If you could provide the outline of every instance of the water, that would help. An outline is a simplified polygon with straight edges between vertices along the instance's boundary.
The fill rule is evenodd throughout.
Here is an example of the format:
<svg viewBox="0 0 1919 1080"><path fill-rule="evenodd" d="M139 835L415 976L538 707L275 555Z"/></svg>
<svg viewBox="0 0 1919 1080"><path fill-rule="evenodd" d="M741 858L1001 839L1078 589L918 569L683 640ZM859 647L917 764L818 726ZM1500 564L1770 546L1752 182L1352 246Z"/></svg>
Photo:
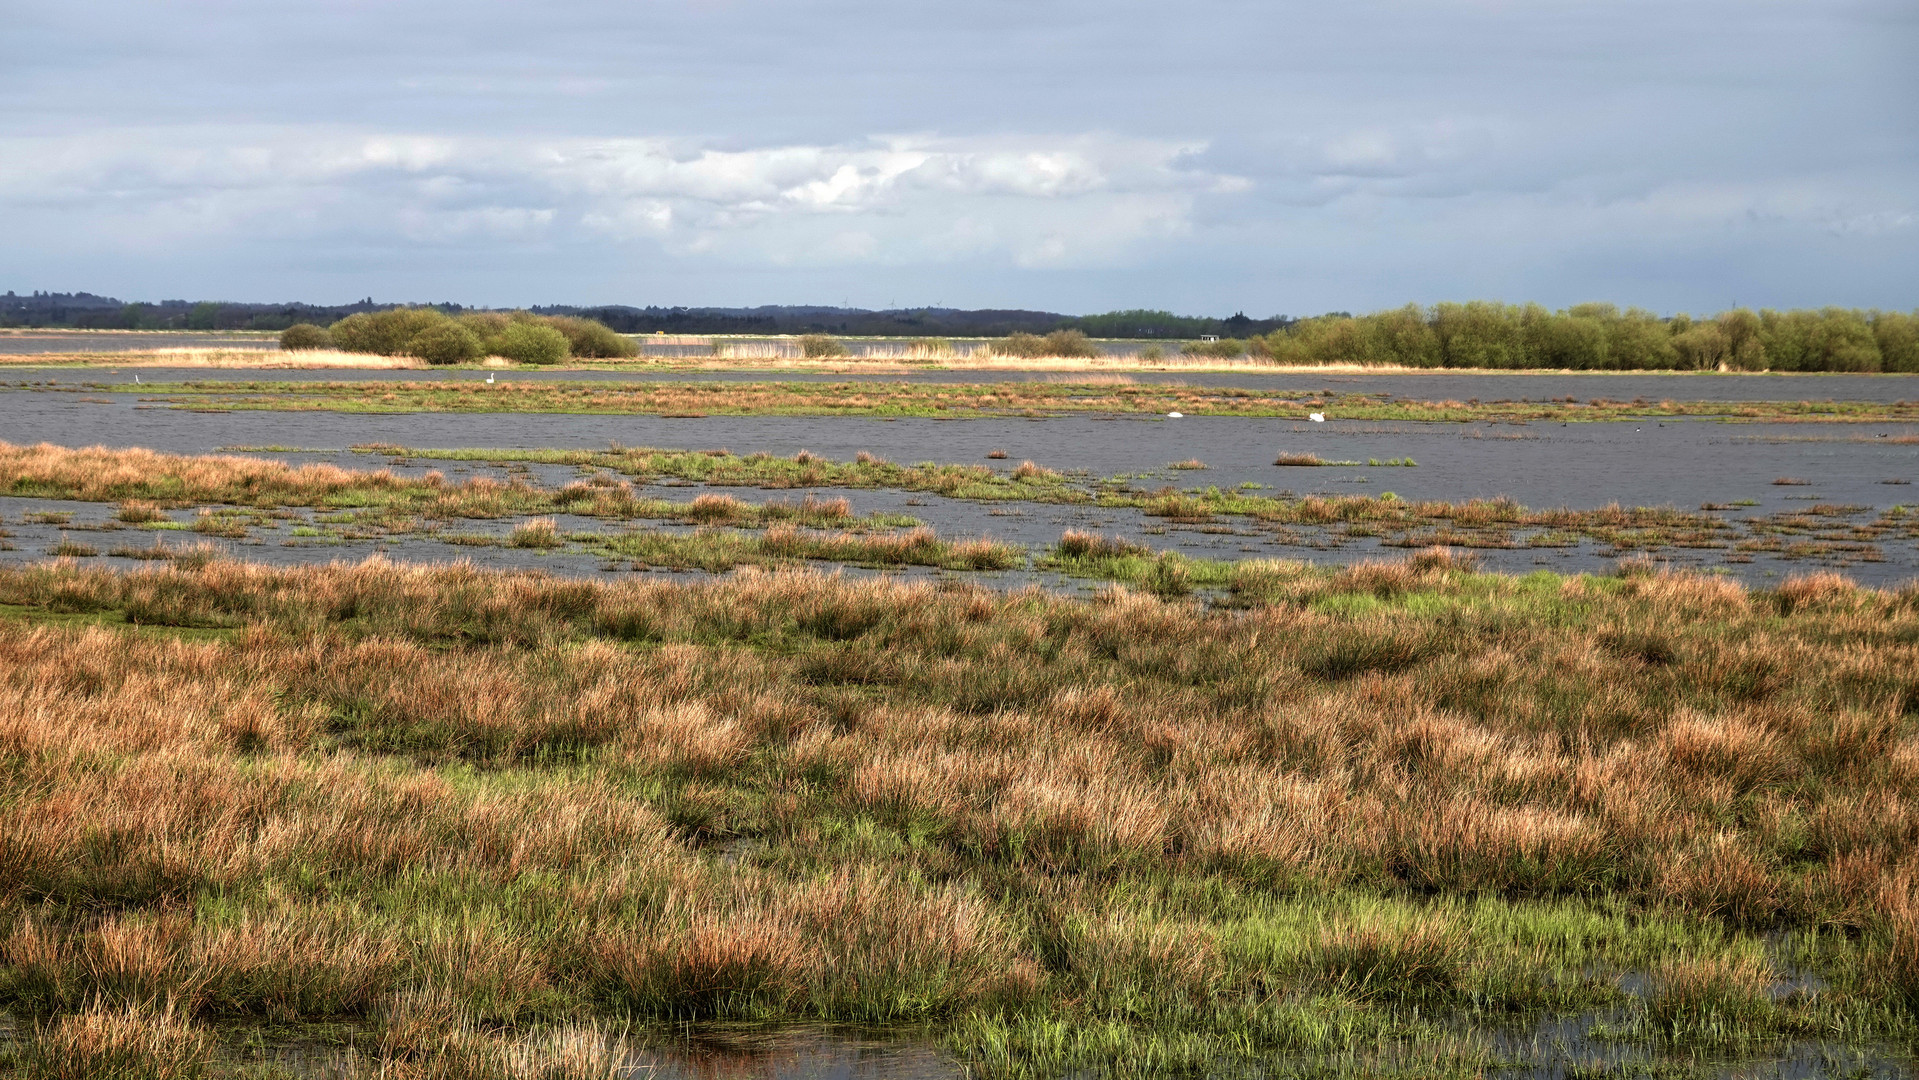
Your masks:
<svg viewBox="0 0 1919 1080"><path fill-rule="evenodd" d="M535 1032L499 1040L521 1072L530 1076L560 1055L556 1043L604 1065L608 1077L663 1080L958 1080L969 1075L962 1065L937 1047L930 1035L801 1026L771 1027L707 1024L633 1035L609 1028L577 1028L559 1035ZM1915 1062L1891 1049L1807 1040L1708 1055L1668 1057L1653 1047L1593 1038L1589 1031L1597 1020L1619 1017L1543 1017L1530 1026L1483 1033L1481 1037L1496 1063L1487 1075L1518 1080L1555 1080L1602 1074L1707 1076L1743 1080L1823 1080L1827 1078L1890 1080L1914 1076ZM223 1063L250 1069L268 1068L302 1080L357 1080L383 1074L376 1055L337 1045L338 1031L316 1039L281 1032L266 1040L238 1028L228 1030ZM1277 1054L1266 1063L1277 1074L1313 1065L1306 1055ZM22 1025L0 1012L0 1047L22 1037Z"/></svg>
<svg viewBox="0 0 1919 1080"><path fill-rule="evenodd" d="M228 446L279 445L316 448L325 452L272 454L292 462L328 460L353 468L382 467L384 458L348 452L353 444L384 443L419 447L604 448L612 444L791 455L802 449L843 461L864 450L895 461L981 462L990 451L1005 451L1001 470L1027 459L1090 479L1124 475L1135 489L1257 486L1260 493L1397 495L1408 500L1460 501L1506 496L1532 508L1744 504L1724 513L1735 521L1833 504L1856 508L1848 520L1863 523L1887 508L1919 502L1919 425L1728 423L1695 420L1573 424L1310 423L1272 418L1069 417L971 420L757 417L678 418L551 414L343 414L316 412L196 413L143 404L136 395L15 392L0 394L0 440L206 453ZM1287 557L1336 562L1398 554L1370 541L1266 528L1241 518L1184 528L1128 510L1034 504L985 504L885 491L818 492L849 497L856 513L907 512L951 537L987 535L1037 548L1055 542L1064 528L1117 532L1210 558ZM260 530L235 552L266 562L327 561L375 552L428 561L468 558L486 565L533 565L567 573L596 574L609 564L583 552L539 553L451 545L419 537L325 545L291 536L303 519ZM1677 565L1723 569L1757 583L1824 566L1838 566L1864 583L1891 584L1919 575L1919 545L1909 537L1882 540L1876 559L1857 553L1810 560L1760 552L1741 562L1708 548L1664 551ZM109 525L107 505L50 505L6 497L0 505L15 550L0 553L8 561L39 558L60 539L61 527L22 521L28 511L70 510L75 525ZM1483 550L1483 565L1502 570L1604 571L1615 554L1589 544L1571 548ZM1326 460L1413 459L1418 467L1278 467L1271 463L1279 452L1311 452ZM1066 584L1056 576L1013 574L987 578L1001 584ZM412 469L440 468L457 479L475 466L419 460ZM572 469L537 472L542 483L564 484ZM1197 457L1208 469L1171 470L1169 464ZM581 520L562 525L600 532L608 524ZM122 540L103 536L102 550Z"/></svg>
<svg viewBox="0 0 1919 1080"><path fill-rule="evenodd" d="M0 330L0 356L69 353L133 352L160 349L277 349L277 335L246 333L195 333L140 331L63 332L56 330Z"/></svg>

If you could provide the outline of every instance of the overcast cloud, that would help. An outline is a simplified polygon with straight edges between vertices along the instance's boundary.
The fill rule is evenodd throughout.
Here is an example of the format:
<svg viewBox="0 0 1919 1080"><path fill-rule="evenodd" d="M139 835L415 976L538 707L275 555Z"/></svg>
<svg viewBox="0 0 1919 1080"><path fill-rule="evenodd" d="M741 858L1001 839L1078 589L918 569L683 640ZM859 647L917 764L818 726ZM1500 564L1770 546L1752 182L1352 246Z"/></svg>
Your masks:
<svg viewBox="0 0 1919 1080"><path fill-rule="evenodd" d="M1142 4L1108 0L559 2L12 2L0 6L0 289L84 289L136 298L451 300L484 304L574 303L1021 306L1085 312L1146 305L1196 313L1296 314L1478 297L1565 304L1595 298L1673 311L1748 305L1919 306L1919 6L1908 0L1476 0Z"/></svg>

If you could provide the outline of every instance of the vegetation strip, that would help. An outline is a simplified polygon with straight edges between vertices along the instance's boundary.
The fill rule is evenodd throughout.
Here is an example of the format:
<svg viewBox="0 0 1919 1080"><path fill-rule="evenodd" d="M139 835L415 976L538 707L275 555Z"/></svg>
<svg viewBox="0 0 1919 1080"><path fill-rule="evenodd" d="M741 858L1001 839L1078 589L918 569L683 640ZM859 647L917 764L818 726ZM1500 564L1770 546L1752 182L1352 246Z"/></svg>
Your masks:
<svg viewBox="0 0 1919 1080"><path fill-rule="evenodd" d="M1864 590L1826 574L1755 592L1718 579L1634 571L1620 578L1484 576L1437 552L1338 572L1276 566L1235 613L1111 591L1097 600L758 572L710 584L586 583L537 575L384 564L277 570L217 561L125 574L55 565L0 569L0 1003L38 1032L15 1060L45 1076L118 1046L157 1062L205 1060L212 1022L356 1021L371 1076L543 1047L589 1018L803 1020L924 1025L981 1076L1270 1072L1463 1077L1531 1065L1554 1050L1490 1037L1576 1016L1593 1045L1646 1073L1688 1077L1807 1038L1858 1049L1919 1039L1919 647L1919 590Z"/></svg>
<svg viewBox="0 0 1919 1080"><path fill-rule="evenodd" d="M1919 402L1607 400L1420 401L1383 394L1286 391L1141 383L1110 377L1086 382L921 383L872 379L841 382L605 382L441 380L427 381L272 381L200 380L171 383L88 384L58 388L67 391L134 393L183 409L361 412L365 413L486 412L677 415L792 415L947 418L1113 414L1304 418L1315 411L1337 420L1440 422L1616 421L1649 418L1686 418L1747 421L1919 422Z"/></svg>

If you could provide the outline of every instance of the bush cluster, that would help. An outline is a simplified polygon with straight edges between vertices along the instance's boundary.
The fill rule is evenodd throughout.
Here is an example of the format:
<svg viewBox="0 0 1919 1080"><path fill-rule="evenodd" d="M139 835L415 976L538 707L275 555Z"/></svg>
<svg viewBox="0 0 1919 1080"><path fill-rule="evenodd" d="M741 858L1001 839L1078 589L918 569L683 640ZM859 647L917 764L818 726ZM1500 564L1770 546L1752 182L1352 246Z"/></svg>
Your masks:
<svg viewBox="0 0 1919 1080"><path fill-rule="evenodd" d="M453 317L433 308L397 308L348 316L324 330L311 326L295 326L282 335L282 348L336 348L349 352L413 356L433 364L454 364L488 356L499 356L526 364L556 364L568 358L622 358L637 355L635 344L597 321L563 316L541 316L526 312L472 312Z"/></svg>
<svg viewBox="0 0 1919 1080"><path fill-rule="evenodd" d="M1477 302L1414 306L1362 316L1334 315L1304 320L1249 343L1254 354L1288 364L1377 364L1427 368L1622 370L1697 370L1843 372L1919 372L1919 314L1836 308L1785 311L1734 309L1699 321L1682 314L1667 320L1641 309L1621 310L1611 304L1581 304L1555 313L1537 304L1515 305Z"/></svg>
<svg viewBox="0 0 1919 1080"><path fill-rule="evenodd" d="M842 342L832 336L820 334L809 334L800 336L799 341L803 356L807 358L828 358L846 356L849 351Z"/></svg>
<svg viewBox="0 0 1919 1080"><path fill-rule="evenodd" d="M298 323L282 331L279 340L282 351L306 351L330 349L333 345L331 337L326 329L310 323Z"/></svg>
<svg viewBox="0 0 1919 1080"><path fill-rule="evenodd" d="M1009 335L995 346L995 351L1002 355L1026 359L1048 357L1071 358L1090 358L1102 355L1101 351L1081 330L1057 330L1043 336L1020 332Z"/></svg>

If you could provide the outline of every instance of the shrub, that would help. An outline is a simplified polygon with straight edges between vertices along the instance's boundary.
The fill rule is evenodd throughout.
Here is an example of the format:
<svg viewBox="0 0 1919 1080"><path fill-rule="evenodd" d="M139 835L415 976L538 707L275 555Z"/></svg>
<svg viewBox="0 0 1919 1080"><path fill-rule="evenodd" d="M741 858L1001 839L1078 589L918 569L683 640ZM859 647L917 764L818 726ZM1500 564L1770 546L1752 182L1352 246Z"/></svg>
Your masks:
<svg viewBox="0 0 1919 1080"><path fill-rule="evenodd" d="M1077 330L1058 330L1050 333L1042 339L1043 355L1051 357L1076 358L1091 358L1101 356L1101 350L1092 343L1084 332Z"/></svg>
<svg viewBox="0 0 1919 1080"><path fill-rule="evenodd" d="M410 355L408 346L418 336L450 321L446 315L434 308L396 308L378 312L354 314L333 324L328 330L335 347L344 351L392 356Z"/></svg>
<svg viewBox="0 0 1919 1080"><path fill-rule="evenodd" d="M491 355L491 346L496 343L514 321L507 313L486 311L484 312L467 312L460 315L456 321L474 334Z"/></svg>
<svg viewBox="0 0 1919 1080"><path fill-rule="evenodd" d="M811 358L825 358L845 356L850 353L839 339L826 335L810 334L799 337L799 343L804 357Z"/></svg>
<svg viewBox="0 0 1919 1080"><path fill-rule="evenodd" d="M514 322L506 328L493 351L502 356L521 363L539 365L558 364L569 357L569 345L567 339L559 330L544 324L528 322Z"/></svg>
<svg viewBox="0 0 1919 1080"><path fill-rule="evenodd" d="M994 348L999 355L1027 359L1059 357L1088 358L1104 355L1080 330L1058 330L1042 336L1022 332L1009 335Z"/></svg>
<svg viewBox="0 0 1919 1080"><path fill-rule="evenodd" d="M407 353L436 365L453 364L469 361L481 355L481 341L473 332L456 322L448 320L415 336L407 345Z"/></svg>
<svg viewBox="0 0 1919 1080"><path fill-rule="evenodd" d="M1008 335L993 348L998 355L1026 359L1032 359L1045 355L1045 340L1037 335L1021 332Z"/></svg>
<svg viewBox="0 0 1919 1080"><path fill-rule="evenodd" d="M566 337L571 355L577 358L611 359L630 358L638 355L638 348L633 341L595 320L574 317L554 316L543 320Z"/></svg>
<svg viewBox="0 0 1919 1080"><path fill-rule="evenodd" d="M1890 372L1919 373L1919 311L1908 314L1896 312L1873 313L1872 325L1882 360L1882 370Z"/></svg>
<svg viewBox="0 0 1919 1080"><path fill-rule="evenodd" d="M282 331L279 340L280 348L284 351L304 351L328 349L333 347L332 338L326 329L310 323L298 323Z"/></svg>

